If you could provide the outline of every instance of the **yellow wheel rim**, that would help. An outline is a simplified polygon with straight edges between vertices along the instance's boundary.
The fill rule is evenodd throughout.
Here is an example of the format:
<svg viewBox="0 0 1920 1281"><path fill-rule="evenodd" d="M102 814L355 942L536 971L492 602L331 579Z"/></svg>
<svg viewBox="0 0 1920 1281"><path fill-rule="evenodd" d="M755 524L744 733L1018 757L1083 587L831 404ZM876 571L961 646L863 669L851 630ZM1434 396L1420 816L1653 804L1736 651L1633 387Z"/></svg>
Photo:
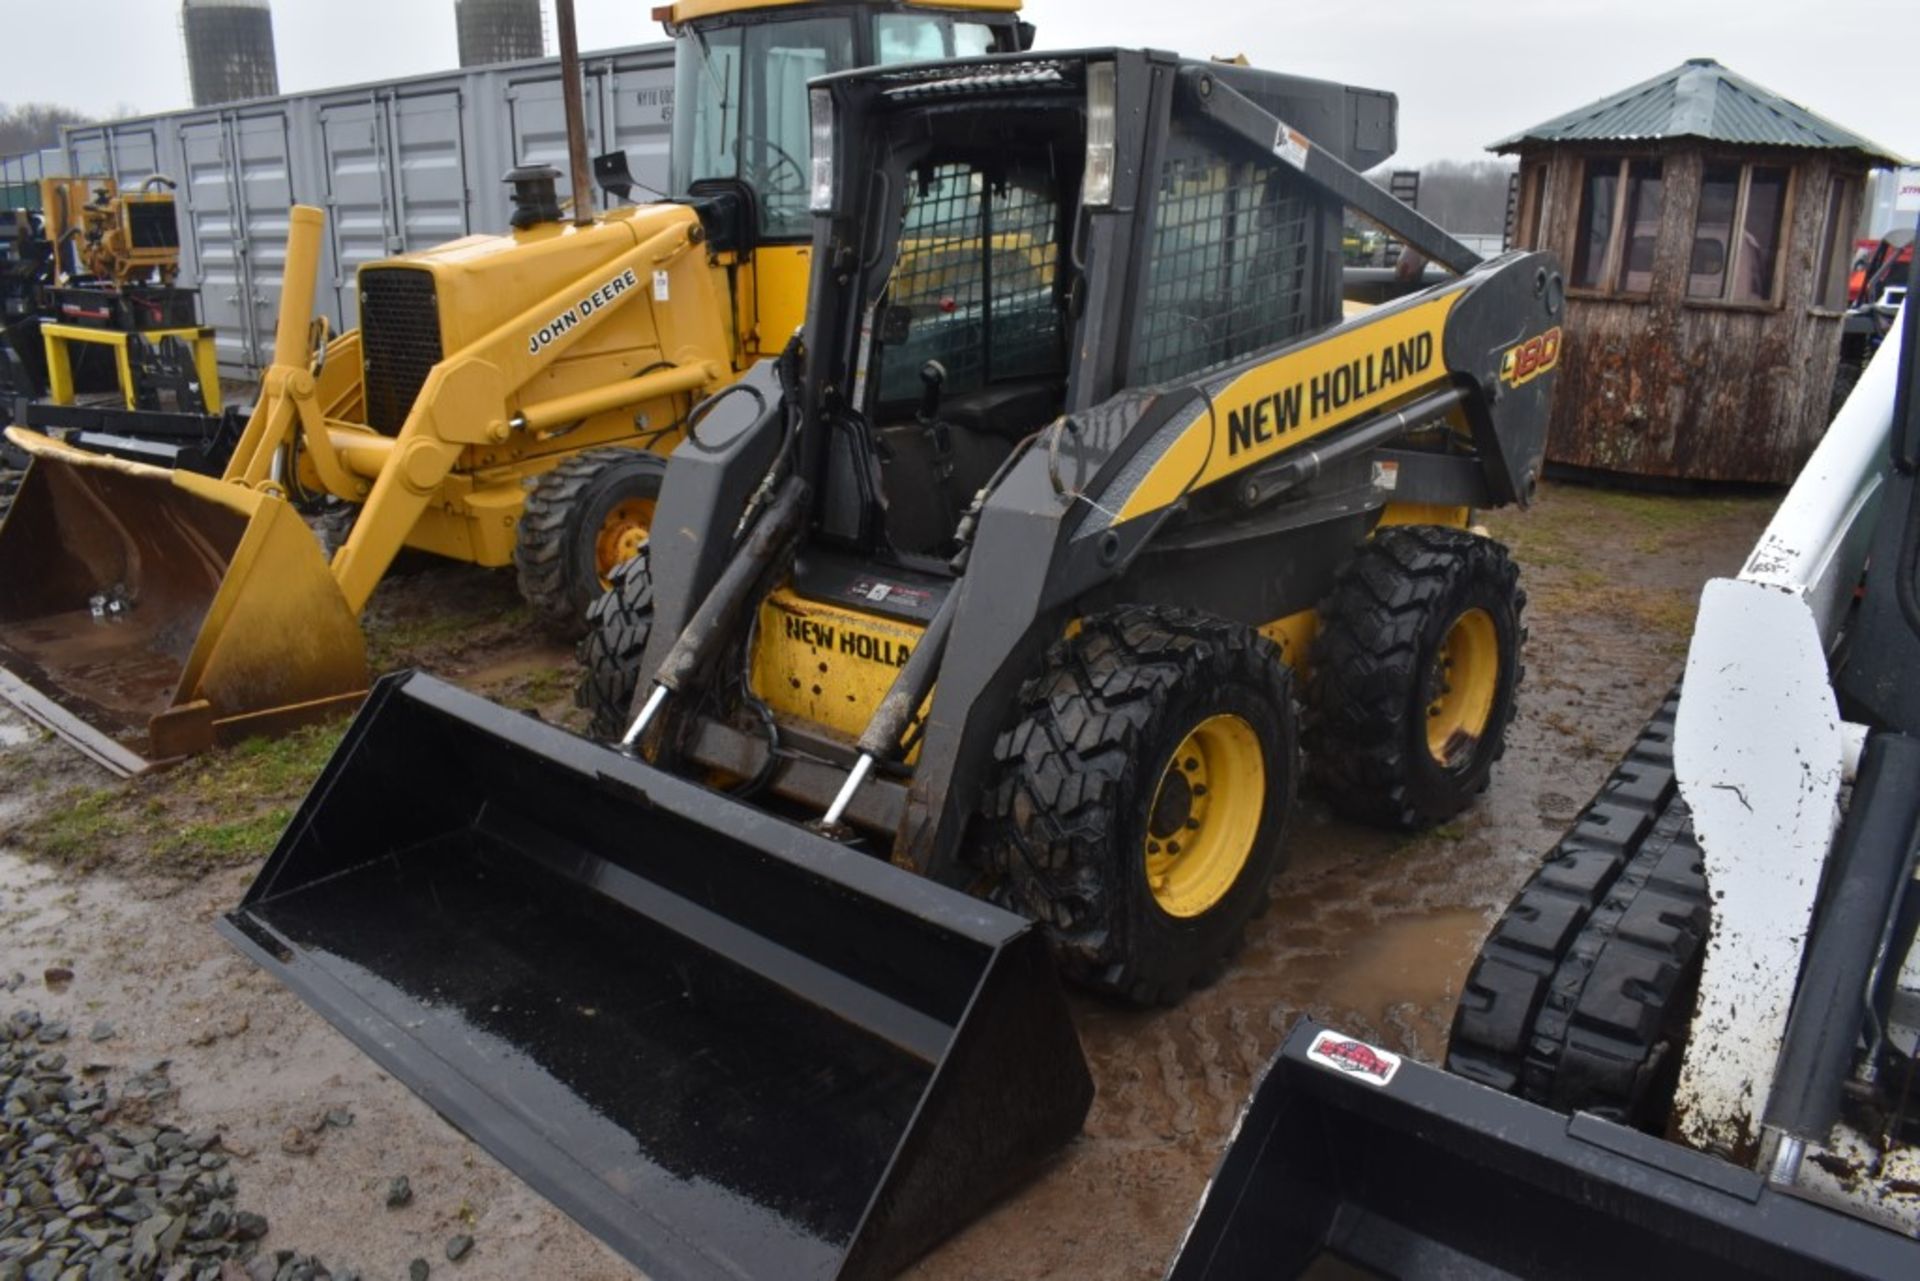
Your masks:
<svg viewBox="0 0 1920 1281"><path fill-rule="evenodd" d="M1266 764L1261 744L1250 723L1235 714L1209 716L1193 728L1165 764L1149 812L1144 854L1146 879L1158 906L1171 917L1196 917L1214 907L1236 883L1249 859L1259 828L1266 795Z"/></svg>
<svg viewBox="0 0 1920 1281"><path fill-rule="evenodd" d="M1428 749L1434 760L1445 768L1461 764L1470 756L1488 728L1498 688L1500 667L1498 630L1490 613L1476 607L1461 614L1450 627L1435 658L1429 685L1431 700L1426 708Z"/></svg>
<svg viewBox="0 0 1920 1281"><path fill-rule="evenodd" d="M623 501L609 511L596 537L596 570L603 589L610 588L613 569L633 557L647 541L649 528L655 512L656 500L635 498Z"/></svg>

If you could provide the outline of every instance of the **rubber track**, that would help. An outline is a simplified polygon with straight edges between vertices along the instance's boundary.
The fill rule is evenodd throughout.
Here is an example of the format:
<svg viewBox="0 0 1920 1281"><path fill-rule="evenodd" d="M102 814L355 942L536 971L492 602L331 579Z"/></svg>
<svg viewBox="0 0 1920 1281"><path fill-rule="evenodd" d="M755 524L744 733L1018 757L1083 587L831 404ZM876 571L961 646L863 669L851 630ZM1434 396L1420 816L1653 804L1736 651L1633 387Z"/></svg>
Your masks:
<svg viewBox="0 0 1920 1281"><path fill-rule="evenodd" d="M528 494L516 530L514 557L519 592L541 623L563 637L581 637L582 625L567 586L567 529L582 492L603 467L632 456L630 449L606 448L579 452L541 476Z"/></svg>
<svg viewBox="0 0 1920 1281"><path fill-rule="evenodd" d="M1292 697L1288 671L1266 641L1249 628L1197 612L1167 608L1131 607L1088 620L1078 634L1051 647L1044 675L1027 682L1019 693L1019 722L995 741L997 777L982 806L986 823L985 862L1000 877L994 900L1047 925L1062 971L1079 981L1140 1004L1169 1005L1218 974L1241 943L1237 934L1222 954L1177 971L1144 974L1125 969L1107 925L1111 890L1104 882L1126 817L1119 812L1119 796L1140 794L1141 739L1158 707L1176 685L1231 672L1286 707ZM1266 903L1267 889L1261 886L1255 912Z"/></svg>
<svg viewBox="0 0 1920 1281"><path fill-rule="evenodd" d="M575 705L592 714L590 733L601 740L614 741L623 734L631 716L631 704L643 655L653 622L653 586L648 548L643 547L635 557L615 567L610 588L589 607L586 633L575 649L581 672L575 688Z"/></svg>
<svg viewBox="0 0 1920 1281"><path fill-rule="evenodd" d="M1649 1083L1677 1067L1679 1029L1689 1016L1709 921L1709 901L1700 851L1673 770L1672 744L1679 694L1669 696L1600 790L1497 923L1468 977L1455 1017L1446 1060L1448 1071L1564 1112L1589 1111L1644 1128L1663 1127L1669 1100L1647 1092Z"/></svg>
<svg viewBox="0 0 1920 1281"><path fill-rule="evenodd" d="M1408 801L1406 783L1409 700L1421 677L1419 653L1422 624L1459 575L1480 569L1497 577L1514 602L1520 650L1524 653L1526 599L1514 564L1500 543L1462 530L1436 526L1403 526L1382 531L1359 552L1321 611L1323 625L1314 643L1308 696L1307 757L1310 776L1329 801L1345 816L1373 824L1414 830L1428 823ZM1524 662L1516 660L1513 688L1514 702L1525 674ZM1497 761L1505 751L1504 725L1490 761ZM1492 558L1492 567L1477 567L1475 561Z"/></svg>

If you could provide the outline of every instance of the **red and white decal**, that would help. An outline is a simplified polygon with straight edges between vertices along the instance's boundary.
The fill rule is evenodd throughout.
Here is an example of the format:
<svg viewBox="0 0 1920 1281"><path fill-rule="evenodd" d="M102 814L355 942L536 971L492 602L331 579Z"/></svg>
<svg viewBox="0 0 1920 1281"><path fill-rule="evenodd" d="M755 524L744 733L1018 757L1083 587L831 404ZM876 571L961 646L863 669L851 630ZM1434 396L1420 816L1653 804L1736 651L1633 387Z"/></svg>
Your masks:
<svg viewBox="0 0 1920 1281"><path fill-rule="evenodd" d="M1330 1029L1324 1029L1316 1035L1307 1052L1308 1059L1325 1068L1358 1078L1370 1084L1383 1087L1389 1084L1401 1066L1401 1056Z"/></svg>

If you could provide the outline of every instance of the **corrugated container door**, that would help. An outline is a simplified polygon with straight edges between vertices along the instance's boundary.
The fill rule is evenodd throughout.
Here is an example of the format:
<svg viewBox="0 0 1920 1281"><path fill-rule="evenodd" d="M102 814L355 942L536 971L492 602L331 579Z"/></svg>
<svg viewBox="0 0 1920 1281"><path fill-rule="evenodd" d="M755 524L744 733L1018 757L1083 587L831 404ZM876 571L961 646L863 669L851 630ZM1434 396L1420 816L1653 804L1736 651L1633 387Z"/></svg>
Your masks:
<svg viewBox="0 0 1920 1281"><path fill-rule="evenodd" d="M263 369L270 360L286 263L290 208L301 195L295 188L289 160L288 124L283 112L240 116L229 121L239 162L242 226L242 259L249 315L247 355L243 363L248 370Z"/></svg>
<svg viewBox="0 0 1920 1281"><path fill-rule="evenodd" d="M387 256L392 247L392 220L386 173L386 121L383 103L371 99L322 105L318 113L327 191L328 227L332 237L336 272L333 282L339 319L344 327L359 325L355 282L358 266Z"/></svg>
<svg viewBox="0 0 1920 1281"><path fill-rule="evenodd" d="M468 213L469 180L462 137L461 94L457 89L440 92L395 97L389 101L394 158L393 172L398 230L404 249L417 250L459 238L472 230ZM485 227L484 231L503 232L505 227Z"/></svg>
<svg viewBox="0 0 1920 1281"><path fill-rule="evenodd" d="M217 328L217 352L222 365L250 365L255 347L243 252L242 212L229 162L229 144L225 121L216 116L181 122L178 137L185 170L178 177L183 214L182 241L191 244L199 271L197 283L201 291L202 321Z"/></svg>
<svg viewBox="0 0 1920 1281"><path fill-rule="evenodd" d="M669 194L669 157L673 103L673 74L671 66L626 64L615 65L612 74L601 78L608 92L605 114L612 121L613 149L626 150L632 175L653 191ZM647 194L639 191L635 196L645 201Z"/></svg>
<svg viewBox="0 0 1920 1281"><path fill-rule="evenodd" d="M514 164L549 164L562 171L557 188L564 193L569 189L570 179L564 105L561 95L557 69L545 78L517 81L507 89ZM600 154L602 131L597 111L587 110L588 155ZM586 78L584 102L590 105L599 101L599 76L590 74Z"/></svg>

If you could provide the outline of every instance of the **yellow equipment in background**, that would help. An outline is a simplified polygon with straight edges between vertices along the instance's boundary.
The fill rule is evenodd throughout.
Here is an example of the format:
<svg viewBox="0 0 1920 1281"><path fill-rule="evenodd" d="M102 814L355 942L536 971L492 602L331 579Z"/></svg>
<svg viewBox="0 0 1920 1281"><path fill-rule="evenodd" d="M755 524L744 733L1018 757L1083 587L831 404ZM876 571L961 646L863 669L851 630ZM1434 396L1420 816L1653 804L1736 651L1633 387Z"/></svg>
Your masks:
<svg viewBox="0 0 1920 1281"><path fill-rule="evenodd" d="M172 284L179 267L179 244L171 179L156 175L147 179L137 192L122 193L113 178L48 177L40 180L41 206L48 236L55 246L59 284L72 277L89 277L121 287L137 283Z"/></svg>
<svg viewBox="0 0 1920 1281"><path fill-rule="evenodd" d="M536 617L574 635L617 564L644 544L669 453L697 403L785 345L803 318L810 267L807 79L865 63L1017 49L1032 35L1015 17L1019 0L790 5L773 0L687 0L657 12L678 40L673 200L563 219L551 168L516 169L514 229L368 265L359 272L360 328L328 341L310 324L321 241L321 211L294 209L275 352L244 435L219 483L196 483L176 472L81 454L16 426L7 437L36 458L0 538L0 693L112 769L129 773L248 734L274 731L361 696L370 681L356 620L396 555L406 546L485 566L513 566ZM353 523L329 559L302 529L295 503L326 502Z"/></svg>

